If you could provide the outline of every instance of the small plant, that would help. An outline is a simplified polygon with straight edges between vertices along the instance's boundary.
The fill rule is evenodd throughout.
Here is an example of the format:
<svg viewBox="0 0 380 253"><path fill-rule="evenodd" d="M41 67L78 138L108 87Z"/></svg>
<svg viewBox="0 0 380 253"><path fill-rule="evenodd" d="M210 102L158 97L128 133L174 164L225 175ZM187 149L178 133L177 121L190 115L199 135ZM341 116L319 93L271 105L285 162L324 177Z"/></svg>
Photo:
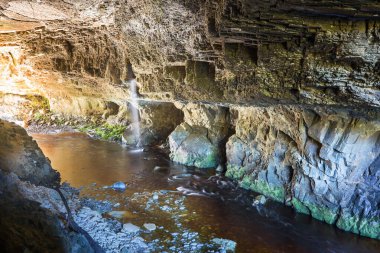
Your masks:
<svg viewBox="0 0 380 253"><path fill-rule="evenodd" d="M113 141L121 141L122 135L124 132L126 128L126 126L122 125L111 125L106 123L104 124L99 126L95 125L86 125L79 128L80 131L84 132L104 140Z"/></svg>

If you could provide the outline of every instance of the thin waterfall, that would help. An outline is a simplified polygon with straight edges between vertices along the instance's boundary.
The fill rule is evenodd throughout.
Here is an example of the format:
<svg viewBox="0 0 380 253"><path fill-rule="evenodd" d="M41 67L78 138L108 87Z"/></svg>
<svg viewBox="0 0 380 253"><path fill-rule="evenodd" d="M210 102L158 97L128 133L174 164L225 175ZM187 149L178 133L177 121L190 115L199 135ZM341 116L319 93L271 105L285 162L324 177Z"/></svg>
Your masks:
<svg viewBox="0 0 380 253"><path fill-rule="evenodd" d="M136 145L136 146L140 146L140 128L139 115L137 97L138 99L137 90L137 84L136 79L132 79L128 81L130 92L130 102L132 106L131 105L132 121L132 131Z"/></svg>

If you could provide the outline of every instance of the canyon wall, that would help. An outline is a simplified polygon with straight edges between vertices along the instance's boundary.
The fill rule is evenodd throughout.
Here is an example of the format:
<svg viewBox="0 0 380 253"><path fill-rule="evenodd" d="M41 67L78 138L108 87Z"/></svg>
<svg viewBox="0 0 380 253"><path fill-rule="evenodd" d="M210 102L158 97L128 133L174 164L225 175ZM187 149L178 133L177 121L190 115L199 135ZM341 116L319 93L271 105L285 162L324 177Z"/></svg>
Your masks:
<svg viewBox="0 0 380 253"><path fill-rule="evenodd" d="M3 117L29 122L36 115L49 115L48 121L57 114L71 124L70 117L90 119L93 124L103 123L129 125L124 135L125 142L133 143L130 111L128 79L136 78L138 85L138 107L143 136L142 144L160 144L168 138L171 159L177 162L202 168L227 167L226 175L236 180L241 187L254 190L293 207L299 212L304 213L348 231L379 239L380 181L379 135L380 91L380 4L376 1L314 1L288 0L284 1L228 0L161 0L61 1L5 1L0 4L2 20L0 43L0 108Z"/></svg>

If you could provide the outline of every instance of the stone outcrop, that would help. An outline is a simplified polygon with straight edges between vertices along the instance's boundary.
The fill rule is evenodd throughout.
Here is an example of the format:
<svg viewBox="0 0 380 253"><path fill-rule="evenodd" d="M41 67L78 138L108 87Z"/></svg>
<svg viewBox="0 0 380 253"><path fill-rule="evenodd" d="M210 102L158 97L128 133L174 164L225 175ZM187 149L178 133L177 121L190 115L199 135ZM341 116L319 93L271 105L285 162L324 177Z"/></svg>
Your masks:
<svg viewBox="0 0 380 253"><path fill-rule="evenodd" d="M173 161L191 166L202 168L210 168L218 166L218 164L223 163L224 154L223 152L225 143L229 133L229 124L228 109L226 108L213 105L188 103L184 105L177 103L178 107L181 108L184 113L184 122L175 129L169 136L170 156Z"/></svg>
<svg viewBox="0 0 380 253"><path fill-rule="evenodd" d="M35 142L27 135L25 130L19 126L0 120L0 238L0 246L3 252L71 252L75 253L86 252L93 252L91 246L83 235L67 230L61 217L66 214L66 210L58 193L50 187L57 187L60 183L59 174L51 168L50 163L45 157ZM70 202L70 208L76 209L75 203ZM63 191L66 195L69 193Z"/></svg>
<svg viewBox="0 0 380 253"><path fill-rule="evenodd" d="M236 179L242 187L256 191L292 206L299 212L312 215L313 217L331 224L336 224L339 228L374 238L380 239L380 211L379 207L380 199L380 128L379 113L375 111L363 111L348 113L344 110L319 107L310 109L297 106L273 106L269 107L237 107L236 134L229 139L227 145L227 176Z"/></svg>
<svg viewBox="0 0 380 253"><path fill-rule="evenodd" d="M59 217L66 212L57 192L51 189L41 186L36 186L21 180L13 173L5 173L0 170L0 233L1 237L0 242L0 246L4 252L22 252L26 251L35 252L68 252L77 253L94 252L83 235L67 230Z"/></svg>
<svg viewBox="0 0 380 253"><path fill-rule="evenodd" d="M38 185L55 186L59 184L60 178L59 173L52 169L50 162L45 157L35 141L27 134L26 130L12 123L0 120L0 168L2 171L15 173L21 180L25 180Z"/></svg>

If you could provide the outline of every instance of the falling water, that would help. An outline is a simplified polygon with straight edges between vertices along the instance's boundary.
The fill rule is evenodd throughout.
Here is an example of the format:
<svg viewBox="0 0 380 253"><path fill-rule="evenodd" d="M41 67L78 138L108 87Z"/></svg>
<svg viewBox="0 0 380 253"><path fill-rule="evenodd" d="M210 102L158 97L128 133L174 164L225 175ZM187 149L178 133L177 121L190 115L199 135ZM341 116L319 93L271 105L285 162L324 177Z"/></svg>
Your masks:
<svg viewBox="0 0 380 253"><path fill-rule="evenodd" d="M139 117L138 106L137 97L138 99L137 90L137 83L135 79L131 79L129 82L128 80L130 92L130 103L132 104L131 108L132 118L132 131L135 142L137 147L140 146L140 126Z"/></svg>

